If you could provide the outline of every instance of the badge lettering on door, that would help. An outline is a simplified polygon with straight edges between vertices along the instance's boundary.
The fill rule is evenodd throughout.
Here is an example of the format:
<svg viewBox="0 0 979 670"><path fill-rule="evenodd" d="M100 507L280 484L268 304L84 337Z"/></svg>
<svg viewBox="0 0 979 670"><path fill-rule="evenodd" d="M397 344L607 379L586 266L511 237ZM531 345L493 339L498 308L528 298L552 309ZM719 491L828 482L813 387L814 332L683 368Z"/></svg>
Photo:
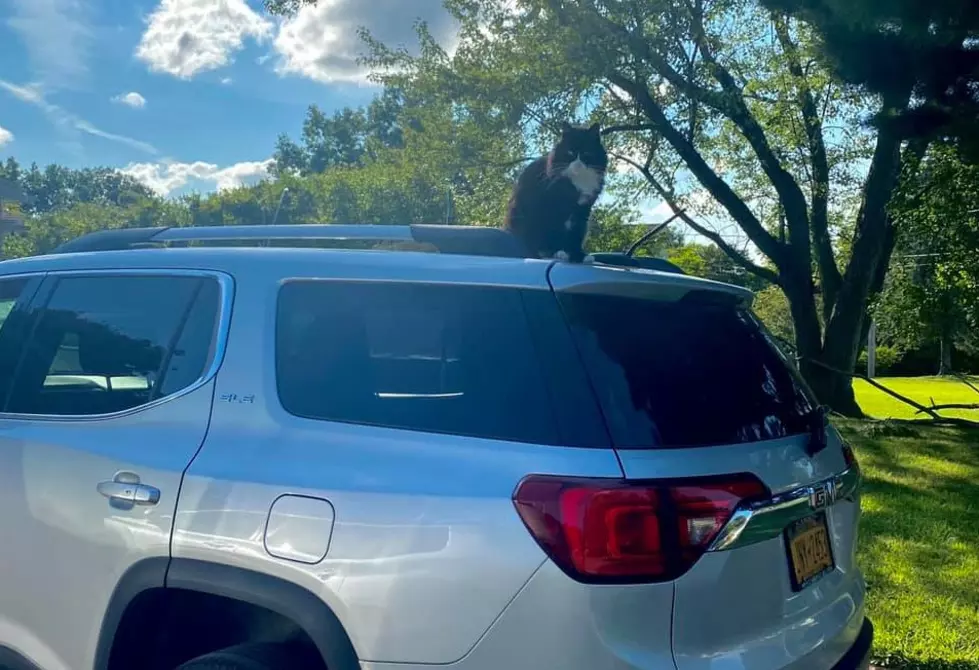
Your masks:
<svg viewBox="0 0 979 670"><path fill-rule="evenodd" d="M234 404L253 404L255 400L255 395L240 395L233 393L226 394L222 394L219 398L219 401Z"/></svg>

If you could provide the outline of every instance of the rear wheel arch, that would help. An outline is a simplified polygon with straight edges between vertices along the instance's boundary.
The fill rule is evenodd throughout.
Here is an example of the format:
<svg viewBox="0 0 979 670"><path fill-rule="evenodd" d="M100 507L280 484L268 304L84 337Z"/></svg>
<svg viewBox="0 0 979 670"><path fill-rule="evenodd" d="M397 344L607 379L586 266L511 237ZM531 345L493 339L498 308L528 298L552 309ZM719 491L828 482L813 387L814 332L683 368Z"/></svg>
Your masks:
<svg viewBox="0 0 979 670"><path fill-rule="evenodd" d="M146 636L147 622L157 625L168 614L174 603L196 598L209 601L209 605L227 602L230 606L268 614L267 620L274 628L290 623L303 638L314 645L329 670L360 670L360 665L351 640L333 610L312 592L285 580L255 571L200 560L159 558L142 560L124 574L114 591L104 617L96 654L94 670L111 670L119 665L120 648L125 646L133 631ZM220 641L213 650L226 645L225 641ZM155 642L165 646L169 643L164 639Z"/></svg>

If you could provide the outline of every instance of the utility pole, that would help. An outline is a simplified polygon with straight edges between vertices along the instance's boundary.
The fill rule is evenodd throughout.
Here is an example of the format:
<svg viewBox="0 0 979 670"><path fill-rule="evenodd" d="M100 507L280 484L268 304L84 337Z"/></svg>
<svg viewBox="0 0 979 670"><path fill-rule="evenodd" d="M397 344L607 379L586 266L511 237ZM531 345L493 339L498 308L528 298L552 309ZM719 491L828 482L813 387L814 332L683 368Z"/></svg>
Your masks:
<svg viewBox="0 0 979 670"><path fill-rule="evenodd" d="M282 191L274 215L272 219L271 225L275 225L281 208L283 203L289 192L288 187L284 187Z"/></svg>
<svg viewBox="0 0 979 670"><path fill-rule="evenodd" d="M867 349L867 377L872 379L875 377L876 359L876 322L872 318L868 332Z"/></svg>

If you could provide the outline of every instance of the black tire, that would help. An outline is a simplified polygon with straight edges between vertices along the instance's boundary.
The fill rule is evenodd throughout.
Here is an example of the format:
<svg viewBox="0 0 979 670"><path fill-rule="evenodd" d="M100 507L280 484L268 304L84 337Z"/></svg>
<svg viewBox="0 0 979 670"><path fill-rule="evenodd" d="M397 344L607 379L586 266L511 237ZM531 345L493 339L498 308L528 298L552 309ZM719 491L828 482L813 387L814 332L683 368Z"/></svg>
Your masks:
<svg viewBox="0 0 979 670"><path fill-rule="evenodd" d="M293 670L318 669L324 667L319 656L314 650L296 644L268 643L246 643L203 655L180 665L176 670Z"/></svg>

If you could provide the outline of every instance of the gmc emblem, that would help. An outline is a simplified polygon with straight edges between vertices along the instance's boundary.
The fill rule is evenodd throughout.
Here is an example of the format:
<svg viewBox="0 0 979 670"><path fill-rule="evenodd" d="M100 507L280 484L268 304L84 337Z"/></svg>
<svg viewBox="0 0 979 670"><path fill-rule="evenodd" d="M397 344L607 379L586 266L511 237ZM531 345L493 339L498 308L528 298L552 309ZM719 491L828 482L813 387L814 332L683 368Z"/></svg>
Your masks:
<svg viewBox="0 0 979 670"><path fill-rule="evenodd" d="M814 485L810 490L809 501L811 509L816 510L820 510L833 505L836 501L837 490L834 479Z"/></svg>

